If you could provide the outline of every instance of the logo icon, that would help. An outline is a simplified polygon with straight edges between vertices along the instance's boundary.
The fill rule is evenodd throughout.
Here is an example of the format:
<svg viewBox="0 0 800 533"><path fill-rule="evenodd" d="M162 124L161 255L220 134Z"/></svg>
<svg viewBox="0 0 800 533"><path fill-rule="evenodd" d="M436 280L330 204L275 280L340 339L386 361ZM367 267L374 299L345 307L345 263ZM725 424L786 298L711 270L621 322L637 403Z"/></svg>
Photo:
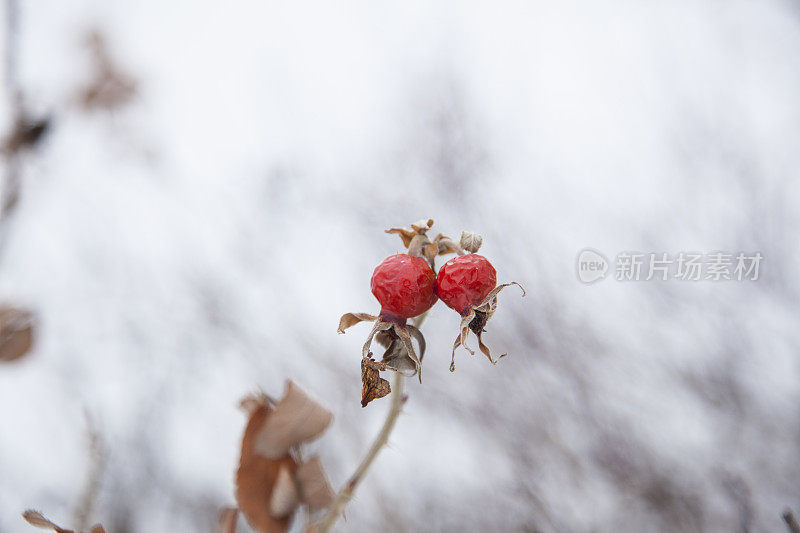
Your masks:
<svg viewBox="0 0 800 533"><path fill-rule="evenodd" d="M579 254L577 260L577 274L580 281L587 284L593 283L605 278L609 268L609 262L601 253L593 249L585 248Z"/></svg>

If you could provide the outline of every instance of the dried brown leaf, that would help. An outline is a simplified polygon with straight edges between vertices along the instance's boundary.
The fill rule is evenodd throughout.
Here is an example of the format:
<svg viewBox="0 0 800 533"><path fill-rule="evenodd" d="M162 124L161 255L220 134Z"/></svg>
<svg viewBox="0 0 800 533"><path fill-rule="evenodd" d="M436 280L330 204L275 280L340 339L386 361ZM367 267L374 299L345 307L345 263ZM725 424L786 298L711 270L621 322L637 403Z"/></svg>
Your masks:
<svg viewBox="0 0 800 533"><path fill-rule="evenodd" d="M239 510L236 508L227 507L222 509L219 514L217 527L214 533L235 533Z"/></svg>
<svg viewBox="0 0 800 533"><path fill-rule="evenodd" d="M307 504L311 512L314 512L328 507L333 499L334 493L330 485L326 476L319 457L315 456L306 462L299 465L295 473L296 478L299 486L303 502Z"/></svg>
<svg viewBox="0 0 800 533"><path fill-rule="evenodd" d="M305 392L292 382L288 381L284 397L275 407L256 437L254 448L256 452L266 457L276 459L286 455L291 448L302 442L311 440L323 432L331 422L333 417L332 413L308 396Z"/></svg>
<svg viewBox="0 0 800 533"><path fill-rule="evenodd" d="M273 490L282 467L294 472L297 463L288 454L278 459L267 458L255 451L257 436L262 432L265 425L274 412L268 405L261 405L252 412L243 437L240 464L236 474L236 498L239 508L250 525L259 533L281 533L287 530L291 516L276 518L269 513Z"/></svg>
<svg viewBox="0 0 800 533"><path fill-rule="evenodd" d="M103 526L98 524L98 525L93 526L91 530L90 529L90 533L106 533L105 528L104 530Z"/></svg>
<svg viewBox="0 0 800 533"><path fill-rule="evenodd" d="M385 379L381 378L379 372L386 369L386 365L365 357L361 361L362 389L362 400L361 402L362 408L372 401L386 396L392 391L389 382Z"/></svg>
<svg viewBox="0 0 800 533"><path fill-rule="evenodd" d="M368 321L372 322L376 321L378 317L365 313L346 313L341 317L338 329L338 333L343 334L345 330L363 321Z"/></svg>
<svg viewBox="0 0 800 533"><path fill-rule="evenodd" d="M289 469L284 466L280 468L272 493L270 500L270 514L277 518L283 518L291 515L298 506L300 501L298 489L293 476Z"/></svg>
<svg viewBox="0 0 800 533"><path fill-rule="evenodd" d="M7 306L0 307L0 362L6 362L15 360L23 356L28 353L32 346L34 338L34 318L32 313L25 310Z"/></svg>

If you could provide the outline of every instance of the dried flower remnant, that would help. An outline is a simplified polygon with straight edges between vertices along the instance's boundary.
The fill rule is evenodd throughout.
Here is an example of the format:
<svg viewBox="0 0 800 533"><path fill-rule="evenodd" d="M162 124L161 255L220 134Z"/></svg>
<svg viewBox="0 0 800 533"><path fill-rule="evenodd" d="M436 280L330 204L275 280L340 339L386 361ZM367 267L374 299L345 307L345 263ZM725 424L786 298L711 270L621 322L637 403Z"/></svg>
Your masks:
<svg viewBox="0 0 800 533"><path fill-rule="evenodd" d="M373 400L382 398L388 395L391 391L391 387L388 380L381 378L379 372L386 370L386 364L382 362L376 362L371 358L362 358L361 366L362 388L362 398L361 405L364 407Z"/></svg>
<svg viewBox="0 0 800 533"><path fill-rule="evenodd" d="M34 338L34 316L31 312L26 310L8 306L0 306L0 362L6 362L16 360L28 353L32 346Z"/></svg>
<svg viewBox="0 0 800 533"><path fill-rule="evenodd" d="M319 436L328 426L332 419L331 413L308 396L292 382L288 382L284 397L277 403L270 400L265 396L249 397L242 401L242 406L249 412L249 419L242 442L240 465L236 475L236 497L239 508L250 525L257 531L264 533L279 533L287 530L294 514L302 505L308 506L310 512L326 506L333 494L317 457L304 462L300 457L298 446Z"/></svg>
<svg viewBox="0 0 800 533"><path fill-rule="evenodd" d="M500 355L497 359L493 358L490 349L484 343L482 339L486 324L493 315L497 307L497 294L511 284L519 286L525 295L525 290L519 283L514 282L497 285L495 269L486 258L476 253L482 244L482 238L474 233L462 232L461 247L470 253L451 259L439 271L437 277L437 294L442 301L462 316L459 333L454 342L450 368L452 373L455 369L455 351L461 345L474 355L474 351L465 342L470 329L477 337L480 351L494 364L507 354Z"/></svg>
<svg viewBox="0 0 800 533"><path fill-rule="evenodd" d="M32 510L26 510L22 515L25 520L32 525L39 528L52 530L58 533L76 533L74 530L62 528L48 519L38 511ZM90 529L88 533L105 533L105 529L101 525L97 524Z"/></svg>
<svg viewBox="0 0 800 533"><path fill-rule="evenodd" d="M464 254L462 248L451 239L439 233L432 241L427 235L427 231L433 226L433 219L423 219L411 225L411 229L405 228L389 228L385 233L398 234L401 238L404 245L407 249L409 255L416 256L422 256L428 261L432 269L435 268L435 258L439 255L445 255L451 253Z"/></svg>

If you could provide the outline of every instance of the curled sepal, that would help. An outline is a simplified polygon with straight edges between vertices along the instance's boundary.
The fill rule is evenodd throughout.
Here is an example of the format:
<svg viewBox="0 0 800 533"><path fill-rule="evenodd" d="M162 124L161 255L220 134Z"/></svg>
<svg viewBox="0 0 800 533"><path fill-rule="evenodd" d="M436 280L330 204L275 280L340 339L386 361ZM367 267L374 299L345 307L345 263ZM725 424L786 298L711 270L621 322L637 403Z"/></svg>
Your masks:
<svg viewBox="0 0 800 533"><path fill-rule="evenodd" d="M499 285L492 290L478 305L470 307L466 313L462 317L459 334L454 343L450 368L451 373L455 371L455 365L454 361L456 349L460 346L464 346L473 356L475 352L466 345L466 339L470 330L477 336L480 351L487 357L492 364L496 364L499 360L508 354L504 353L495 359L492 356L491 351L487 345L482 341L482 335L485 331L485 327L489 320L493 315L497 307L497 295L506 287L513 285L519 286L522 291L523 298L526 294L524 287L516 282L512 282Z"/></svg>
<svg viewBox="0 0 800 533"><path fill-rule="evenodd" d="M372 322L376 321L379 317L365 313L347 313L341 316L337 332L344 335L345 330L363 321L367 321Z"/></svg>

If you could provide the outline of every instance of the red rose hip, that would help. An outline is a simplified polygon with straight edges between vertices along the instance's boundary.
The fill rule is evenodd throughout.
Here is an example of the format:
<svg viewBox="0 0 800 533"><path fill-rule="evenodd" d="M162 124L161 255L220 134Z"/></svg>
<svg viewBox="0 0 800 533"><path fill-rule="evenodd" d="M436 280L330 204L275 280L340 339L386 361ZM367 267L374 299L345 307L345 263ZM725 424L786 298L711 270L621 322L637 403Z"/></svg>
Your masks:
<svg viewBox="0 0 800 533"><path fill-rule="evenodd" d="M429 309L437 301L436 288L436 276L427 262L423 258L402 254L396 254L386 258L383 262L376 267L371 278L371 290L381 305L381 317L404 320L421 314Z"/></svg>
<svg viewBox="0 0 800 533"><path fill-rule="evenodd" d="M436 288L438 296L447 306L457 311L463 316L468 314L471 308L480 304L495 287L497 282L496 271L489 261L483 256L472 253L453 258L440 268L436 281Z"/></svg>

